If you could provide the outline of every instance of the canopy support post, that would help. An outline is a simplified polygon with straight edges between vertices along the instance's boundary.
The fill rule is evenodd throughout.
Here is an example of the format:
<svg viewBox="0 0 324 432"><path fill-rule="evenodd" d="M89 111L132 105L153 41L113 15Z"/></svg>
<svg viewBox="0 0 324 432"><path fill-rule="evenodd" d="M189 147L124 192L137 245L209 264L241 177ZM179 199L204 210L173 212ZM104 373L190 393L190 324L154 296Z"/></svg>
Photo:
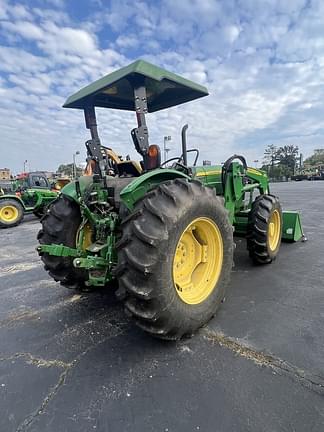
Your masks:
<svg viewBox="0 0 324 432"><path fill-rule="evenodd" d="M147 114L148 110L147 106L146 89L144 85L138 85L134 87L134 91L135 109L138 127L133 129L131 133L134 144L137 151L139 153L143 156L144 164L146 170L146 161L148 153L149 144L148 135L148 129L146 123L145 114Z"/></svg>
<svg viewBox="0 0 324 432"><path fill-rule="evenodd" d="M93 105L89 105L84 108L84 112L85 118L86 128L90 130L91 140L86 141L86 146L87 150L88 158L95 161L95 174L99 174L101 178L105 178L105 163L101 149L101 144L100 139L98 133L95 109Z"/></svg>

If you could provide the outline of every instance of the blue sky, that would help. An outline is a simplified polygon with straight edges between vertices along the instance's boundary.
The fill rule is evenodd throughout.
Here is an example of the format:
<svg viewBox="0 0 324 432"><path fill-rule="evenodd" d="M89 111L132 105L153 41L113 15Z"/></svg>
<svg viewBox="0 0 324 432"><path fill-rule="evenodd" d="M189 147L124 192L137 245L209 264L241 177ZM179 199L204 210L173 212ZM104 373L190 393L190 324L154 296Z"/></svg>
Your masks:
<svg viewBox="0 0 324 432"><path fill-rule="evenodd" d="M24 159L28 160L29 168L55 170L60 163L71 161L73 152L80 150L79 162L85 159L84 142L89 137L84 125L82 112L60 108L65 99L81 87L102 76L137 59L142 58L207 86L210 93L209 97L147 116L151 142L163 145L163 135L172 135L170 156L180 154L180 130L183 123L189 123L188 142L191 147L200 147L202 159L210 159L214 163L223 161L234 153L245 154L251 166L257 158L261 162L264 149L269 143L279 146L290 144L298 145L304 156L310 155L314 148L323 147L324 95L323 81L324 53L324 2L319 0L185 0L144 1L124 0L115 1L93 0L84 1L42 0L15 1L0 0L0 167L10 167L15 173L22 170ZM130 136L130 131L135 125L134 114L110 110L98 110L99 129L103 144L115 148L119 154L130 154L137 158Z"/></svg>

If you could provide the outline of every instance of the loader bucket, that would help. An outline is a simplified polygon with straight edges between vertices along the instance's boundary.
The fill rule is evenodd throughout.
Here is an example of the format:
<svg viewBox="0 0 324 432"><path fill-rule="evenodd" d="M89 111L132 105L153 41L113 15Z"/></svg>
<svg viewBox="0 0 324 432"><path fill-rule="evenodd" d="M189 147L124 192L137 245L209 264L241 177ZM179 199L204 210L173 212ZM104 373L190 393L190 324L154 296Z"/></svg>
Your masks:
<svg viewBox="0 0 324 432"><path fill-rule="evenodd" d="M300 216L298 212L290 211L283 211L283 218L282 239L283 241L294 242L305 239L302 228Z"/></svg>

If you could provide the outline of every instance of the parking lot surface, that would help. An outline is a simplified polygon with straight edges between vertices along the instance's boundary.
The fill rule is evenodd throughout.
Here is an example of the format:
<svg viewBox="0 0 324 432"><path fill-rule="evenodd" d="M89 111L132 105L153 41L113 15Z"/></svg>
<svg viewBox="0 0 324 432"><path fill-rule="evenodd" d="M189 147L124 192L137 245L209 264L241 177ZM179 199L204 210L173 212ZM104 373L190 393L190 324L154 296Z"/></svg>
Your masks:
<svg viewBox="0 0 324 432"><path fill-rule="evenodd" d="M136 431L188 432L193 431L275 432L280 431L323 432L324 425L324 182L274 183L271 191L279 196L284 209L301 211L303 226L309 242L282 245L278 259L271 265L255 266L249 261L243 238L238 238L231 284L221 309L215 318L192 338L174 343L155 340L135 327L124 313L122 305L115 299L112 292L100 290L92 293L79 293L68 290L53 281L44 270L36 252L36 235L41 225L34 216L28 216L20 226L0 231L1 246L0 253L0 431L68 432L99 431L111 432Z"/></svg>

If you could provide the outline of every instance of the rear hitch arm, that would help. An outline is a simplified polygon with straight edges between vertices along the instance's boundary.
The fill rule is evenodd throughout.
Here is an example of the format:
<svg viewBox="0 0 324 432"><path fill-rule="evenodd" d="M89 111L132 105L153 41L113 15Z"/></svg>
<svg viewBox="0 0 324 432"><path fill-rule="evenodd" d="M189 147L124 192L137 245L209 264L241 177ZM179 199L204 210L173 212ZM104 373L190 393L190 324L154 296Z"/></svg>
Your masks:
<svg viewBox="0 0 324 432"><path fill-rule="evenodd" d="M46 253L53 256L70 257L79 257L80 255L80 251L76 249L72 248L59 244L45 244L38 246L36 249L39 254Z"/></svg>

